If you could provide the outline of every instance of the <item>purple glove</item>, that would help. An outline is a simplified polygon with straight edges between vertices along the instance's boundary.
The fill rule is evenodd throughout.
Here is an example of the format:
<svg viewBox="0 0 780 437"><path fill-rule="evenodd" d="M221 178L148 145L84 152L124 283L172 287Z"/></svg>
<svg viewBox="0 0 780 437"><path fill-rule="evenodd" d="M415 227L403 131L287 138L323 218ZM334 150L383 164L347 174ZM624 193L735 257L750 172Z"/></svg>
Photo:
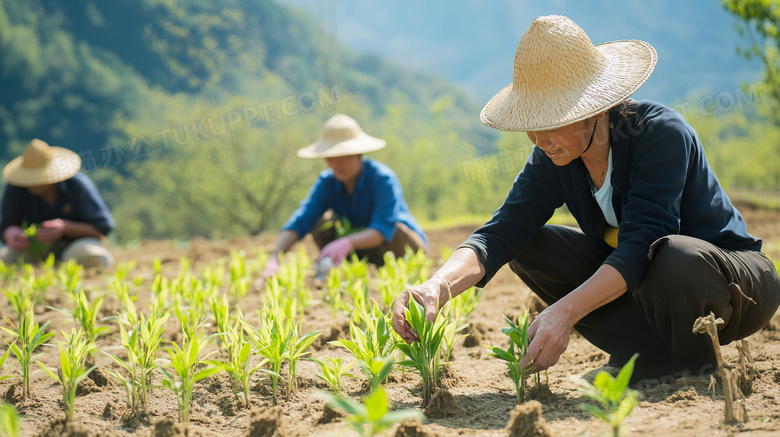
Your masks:
<svg viewBox="0 0 780 437"><path fill-rule="evenodd" d="M20 252L28 249L30 242L24 233L21 227L17 226L11 226L6 229L4 237L6 241L9 248L17 252Z"/></svg>
<svg viewBox="0 0 780 437"><path fill-rule="evenodd" d="M351 241L346 237L342 237L331 242L324 246L319 254L318 261L327 257L330 258L334 265L339 266L353 248Z"/></svg>

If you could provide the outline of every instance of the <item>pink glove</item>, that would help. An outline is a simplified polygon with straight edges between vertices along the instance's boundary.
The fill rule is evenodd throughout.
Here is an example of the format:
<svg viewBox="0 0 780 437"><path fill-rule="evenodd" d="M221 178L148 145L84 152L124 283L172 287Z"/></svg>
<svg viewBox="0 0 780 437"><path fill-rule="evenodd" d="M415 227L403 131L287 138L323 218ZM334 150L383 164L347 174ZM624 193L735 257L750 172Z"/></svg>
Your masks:
<svg viewBox="0 0 780 437"><path fill-rule="evenodd" d="M264 281L265 280L274 275L279 271L280 265L278 257L272 256L266 263L264 270L261 277Z"/></svg>
<svg viewBox="0 0 780 437"><path fill-rule="evenodd" d="M58 241L62 236L64 232L66 224L64 220L60 219L54 219L43 222L37 236L38 241L45 243L50 243Z"/></svg>
<svg viewBox="0 0 780 437"><path fill-rule="evenodd" d="M21 227L17 226L10 226L5 230L4 234L5 240L9 248L17 252L19 252L27 250L30 244L29 239L25 236L24 232Z"/></svg>
<svg viewBox="0 0 780 437"><path fill-rule="evenodd" d="M331 242L324 246L321 251L317 260L318 261L327 257L329 257L335 266L339 266L353 248L351 241L346 237L342 237Z"/></svg>

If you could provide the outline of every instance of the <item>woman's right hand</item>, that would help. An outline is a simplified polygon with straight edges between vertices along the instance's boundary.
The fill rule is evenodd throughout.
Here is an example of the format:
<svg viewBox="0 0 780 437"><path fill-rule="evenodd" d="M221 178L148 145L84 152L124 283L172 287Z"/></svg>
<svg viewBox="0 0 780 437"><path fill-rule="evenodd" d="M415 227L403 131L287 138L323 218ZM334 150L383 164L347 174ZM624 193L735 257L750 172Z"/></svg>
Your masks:
<svg viewBox="0 0 780 437"><path fill-rule="evenodd" d="M405 311L409 304L411 296L420 303L421 303L426 313L426 321L431 322L435 321L438 311L450 298L451 289L449 285L445 280L434 277L420 285L413 287L402 292L396 300L392 320L393 326L397 333L408 343L420 340L417 334L411 327L406 320L405 315Z"/></svg>
<svg viewBox="0 0 780 437"><path fill-rule="evenodd" d="M29 248L30 242L21 227L17 226L10 226L5 230L4 235L5 240L9 248L17 252L25 251Z"/></svg>
<svg viewBox="0 0 780 437"><path fill-rule="evenodd" d="M278 256L272 255L266 263L263 271L260 278L255 281L253 285L254 286L254 290L259 292L264 290L266 281L280 270L280 264Z"/></svg>

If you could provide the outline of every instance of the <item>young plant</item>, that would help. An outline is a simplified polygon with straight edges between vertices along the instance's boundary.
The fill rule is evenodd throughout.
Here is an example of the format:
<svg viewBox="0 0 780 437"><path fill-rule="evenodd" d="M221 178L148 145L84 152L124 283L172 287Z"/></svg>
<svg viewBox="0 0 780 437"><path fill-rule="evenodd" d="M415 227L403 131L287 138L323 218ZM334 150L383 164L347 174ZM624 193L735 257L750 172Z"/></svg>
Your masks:
<svg viewBox="0 0 780 437"><path fill-rule="evenodd" d="M298 324L293 323L291 327L290 332L290 336L289 347L286 354L286 359L288 362L288 391L293 393L297 388L297 363L301 357L309 353L305 351L319 335L320 330L311 331L307 333L302 337L299 337Z"/></svg>
<svg viewBox="0 0 780 437"><path fill-rule="evenodd" d="M165 377L162 382L162 386L176 393L179 410L179 420L181 424L189 425L189 411L192 398L192 389L194 383L222 371L222 367L209 363L204 367L199 369L200 365L207 363L206 358L216 352L199 357L208 344L209 337L205 337L202 329L188 339L182 347L175 343L165 349L170 358L170 364L173 375L165 367L159 366Z"/></svg>
<svg viewBox="0 0 780 437"><path fill-rule="evenodd" d="M87 368L85 364L87 357L93 353L95 349L95 344L89 340L82 330L76 331L74 329L69 336L65 331L63 334L66 339L66 343L59 343L60 357L60 368L57 375L40 361L35 361L48 375L62 386L63 402L67 423L72 422L77 385L87 377L91 371L95 369L95 366Z"/></svg>
<svg viewBox="0 0 780 437"><path fill-rule="evenodd" d="M29 245L27 251L28 258L31 263L36 263L40 261L43 254L47 250L48 246L47 244L39 242L37 238L37 235L40 229L36 224L31 224L28 226L24 226L27 224L23 224L23 232L29 241Z"/></svg>
<svg viewBox="0 0 780 437"><path fill-rule="evenodd" d="M358 362L354 359L345 365L344 364L341 358L325 357L313 359L319 366L323 374L320 374L315 375L326 382L336 396L341 397L341 381L343 377L356 378L353 374L347 372Z"/></svg>
<svg viewBox="0 0 780 437"><path fill-rule="evenodd" d="M127 361L123 360L112 354L108 354L125 372L127 376L124 376L118 372L106 371L120 381L125 388L127 396L127 403L135 415L147 411L147 395L153 371L157 366L157 352L160 346L166 323L171 313L160 314L155 312L148 317L141 315L137 322L131 324L121 318L118 320L122 346L127 351Z"/></svg>
<svg viewBox="0 0 780 437"><path fill-rule="evenodd" d="M462 334L457 335L468 327L467 321L471 314L475 309L478 302L482 294L482 289L476 289L472 288L451 299L450 308L450 321L446 326L444 341L445 345L443 353L444 362L449 362L455 342L466 336Z"/></svg>
<svg viewBox="0 0 780 437"><path fill-rule="evenodd" d="M0 406L0 436L11 437L18 437L20 434L20 430L18 413L12 405L3 402Z"/></svg>
<svg viewBox="0 0 780 437"><path fill-rule="evenodd" d="M370 393L364 400L362 404L350 399L336 396L323 392L318 393L331 408L347 413L346 419L362 437L372 437L398 422L411 419L425 420L425 416L418 410L409 409L390 411L385 388L380 385L377 389Z"/></svg>
<svg viewBox="0 0 780 437"><path fill-rule="evenodd" d="M502 332L509 337L509 345L506 350L492 346L487 346L492 352L490 355L505 361L516 389L517 404L521 404L524 400L526 389L526 379L531 367L520 368L520 361L526 353L529 342L528 333L528 329L530 322L528 309L524 308L523 314L518 319L518 324L513 323L510 319L502 315L509 326L508 328L502 328Z"/></svg>
<svg viewBox="0 0 780 437"><path fill-rule="evenodd" d="M350 323L350 340L340 339L329 343L347 349L354 355L362 372L366 375L372 391L386 379L392 369L394 362L391 355L396 345L393 335L393 331L387 318L375 302L371 311L356 311L353 319Z"/></svg>
<svg viewBox="0 0 780 437"><path fill-rule="evenodd" d="M247 269L246 258L243 252L239 253L231 250L231 257L229 265L230 277L230 295L236 302L244 298L249 290L250 280Z"/></svg>
<svg viewBox="0 0 780 437"><path fill-rule="evenodd" d="M251 368L249 360L252 353L252 345L250 341L244 337L243 317L239 317L233 326L228 327L226 331L221 332L224 337L224 341L227 346L228 362L213 362L211 363L222 368L231 378L233 382L233 393L236 400L238 400L238 386L240 386L244 396L245 405L248 409L250 405L249 395L250 381L251 376L265 365L269 359L263 359L255 366Z"/></svg>
<svg viewBox="0 0 780 437"><path fill-rule="evenodd" d="M85 291L81 288L72 296L74 305L72 312L73 318L78 322L87 338L90 343L95 343L99 336L106 334L111 330L107 327L101 327L97 326L97 318L104 299L104 295L99 295L90 303L87 298ZM92 361L93 357L90 353L89 359Z"/></svg>
<svg viewBox="0 0 780 437"><path fill-rule="evenodd" d="M410 326L418 335L419 341L408 344L404 342L398 342L396 347L409 359L401 361L400 365L411 368L420 375L422 382L423 399L422 406L427 406L435 390L439 371L443 365L439 361L439 355L443 343L445 329L448 322L448 312L445 308L439 312L437 319L433 322L427 322L425 316L425 309L415 299L411 299L405 311L405 317Z"/></svg>
<svg viewBox="0 0 780 437"><path fill-rule="evenodd" d="M48 322L41 326L35 323L33 309L31 306L20 320L18 327L14 326L12 322L6 318L12 329L2 327L1 329L7 333L15 337L16 341L8 346L12 351L20 364L22 377L23 397L26 398L31 395L29 382L30 368L31 363L41 355L33 355L34 351L52 337L55 333L46 333L45 330L48 325Z"/></svg>
<svg viewBox="0 0 780 437"><path fill-rule="evenodd" d="M581 408L610 425L614 437L618 437L623 420L629 415L632 410L638 403L640 395L638 391L627 388L634 368L634 363L639 354L635 354L620 371L616 378L605 371L600 372L595 378L592 384L582 380L580 391L584 393L586 397L597 402L598 406L587 404L580 404Z"/></svg>
<svg viewBox="0 0 780 437"><path fill-rule="evenodd" d="M278 313L266 305L262 311L262 322L257 328L253 328L245 323L245 327L250 334L254 342L259 353L267 359L270 368L268 372L271 376L272 380L272 388L273 404L277 405L277 394L278 380L282 365L286 357L290 342L290 337L289 332L291 324L284 322Z"/></svg>
<svg viewBox="0 0 780 437"><path fill-rule="evenodd" d="M0 356L0 381L15 377L12 375L5 375L5 371L6 369L5 364L11 352L10 346L2 356ZM13 363L8 366L9 367L16 363Z"/></svg>

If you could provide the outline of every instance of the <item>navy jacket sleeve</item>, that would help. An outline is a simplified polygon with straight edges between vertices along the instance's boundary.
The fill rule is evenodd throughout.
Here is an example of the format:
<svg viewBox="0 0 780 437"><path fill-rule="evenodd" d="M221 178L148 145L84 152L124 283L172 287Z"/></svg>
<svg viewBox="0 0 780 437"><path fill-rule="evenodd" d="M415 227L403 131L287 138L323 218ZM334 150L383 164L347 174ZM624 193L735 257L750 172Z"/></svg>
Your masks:
<svg viewBox="0 0 780 437"><path fill-rule="evenodd" d="M90 178L82 173L79 173L71 179L74 183L70 184L68 189L73 191L69 195L75 205L74 210L75 217L73 217L74 221L84 222L93 225L102 235L108 235L115 227L114 219L107 206L103 200L97 188Z"/></svg>
<svg viewBox="0 0 780 437"><path fill-rule="evenodd" d="M521 249L531 242L537 231L550 219L556 208L564 203L559 179L555 178L543 161L544 153L536 147L524 168L517 177L504 203L494 214L491 220L475 231L460 247L468 247L474 250L486 271L485 277L476 285L482 288L503 265L512 260Z"/></svg>

